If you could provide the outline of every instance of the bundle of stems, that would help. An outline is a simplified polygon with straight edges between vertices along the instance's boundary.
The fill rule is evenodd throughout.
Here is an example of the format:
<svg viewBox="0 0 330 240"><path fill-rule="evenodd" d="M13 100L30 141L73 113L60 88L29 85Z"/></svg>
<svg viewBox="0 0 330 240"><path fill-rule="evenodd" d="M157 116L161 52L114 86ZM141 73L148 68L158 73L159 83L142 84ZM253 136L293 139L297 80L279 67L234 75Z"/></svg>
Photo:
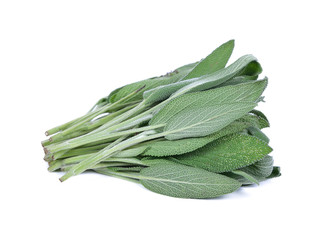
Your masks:
<svg viewBox="0 0 330 240"><path fill-rule="evenodd" d="M140 183L152 191L174 197L189 198L212 198L235 191L242 185L257 183L280 175L280 167L274 167L272 157L268 155L272 150L268 145L269 139L260 129L270 126L267 117L255 108L263 99L262 94L267 85L268 78L257 80L262 70L261 65L253 55L245 55L226 67L234 47L234 41L232 40L223 44L201 61L183 66L165 75L144 80L127 85L113 91L106 97L100 99L87 114L59 126L47 130L45 135L50 137L42 142L45 154L44 160L49 163L48 171L63 171L64 175L59 180L64 181L88 170Z"/></svg>

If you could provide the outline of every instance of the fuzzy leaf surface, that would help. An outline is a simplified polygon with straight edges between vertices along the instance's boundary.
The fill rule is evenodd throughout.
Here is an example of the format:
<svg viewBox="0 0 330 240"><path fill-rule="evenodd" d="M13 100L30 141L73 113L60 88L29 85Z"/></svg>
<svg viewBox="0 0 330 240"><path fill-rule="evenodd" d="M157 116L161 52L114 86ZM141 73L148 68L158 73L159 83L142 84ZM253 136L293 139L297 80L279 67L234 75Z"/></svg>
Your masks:
<svg viewBox="0 0 330 240"><path fill-rule="evenodd" d="M224 103L243 102L255 102L260 96L266 87L267 85L267 79L262 80L233 86L229 86L193 93L188 93L174 99L159 111L150 121L150 125L163 124L168 122L178 114L186 109L191 108L203 108L209 106L219 105Z"/></svg>
<svg viewBox="0 0 330 240"><path fill-rule="evenodd" d="M214 172L219 172L219 173L231 171L250 165L260 160L273 150L264 142L255 137L247 135L237 134L232 135L223 137L195 151L185 154L174 157L181 163L187 165L205 169Z"/></svg>
<svg viewBox="0 0 330 240"><path fill-rule="evenodd" d="M172 118L167 123L163 130L166 139L171 140L193 137L202 137L217 132L231 123L244 115L255 107L257 105L254 103L244 103L239 102L235 103L224 104L213 106L209 106L202 108L199 107L195 108L189 108L182 111L177 114Z"/></svg>
<svg viewBox="0 0 330 240"><path fill-rule="evenodd" d="M241 185L238 181L223 175L212 173L205 170L182 165L173 163L167 164L157 164L141 170L139 179L143 186L152 191L161 194L173 197L182 198L195 198L199 199L204 198L213 198L236 191Z"/></svg>
<svg viewBox="0 0 330 240"><path fill-rule="evenodd" d="M192 71L187 74L182 80L199 77L203 75L209 74L221 69L223 69L226 65L233 51L235 43L233 39L223 44L216 49L204 59L199 62Z"/></svg>
<svg viewBox="0 0 330 240"><path fill-rule="evenodd" d="M204 137L192 138L188 138L176 140L166 140L147 143L146 144L149 148L141 155L148 156L153 156L158 157L171 156L178 155L190 152L202 147L211 142L217 139L226 135L236 133L242 130L251 126L251 123L237 120L233 122L219 131L215 133Z"/></svg>
<svg viewBox="0 0 330 240"><path fill-rule="evenodd" d="M142 87L145 86L143 90L144 91L141 91L129 101L142 100L143 96L143 92L154 88L159 86L174 83L178 81L188 74L197 64L198 63L191 63L193 64L188 64L177 69L172 72L165 75L159 77L155 77L148 79L132 83L117 89L111 92L108 98L110 103L111 102L115 102Z"/></svg>
<svg viewBox="0 0 330 240"><path fill-rule="evenodd" d="M150 90L144 92L143 96L146 102L150 104L156 102L161 101L171 96L174 97L184 94L184 93L201 91L215 87L238 75L243 72L246 67L251 63L257 61L255 57L251 55L245 55L236 61L226 68L217 71L210 74L195 78L185 80L166 85L160 86Z"/></svg>
<svg viewBox="0 0 330 240"><path fill-rule="evenodd" d="M239 169L251 175L256 176L267 177L272 173L273 165L274 162L272 157L268 155L269 156L266 156L261 160L249 166Z"/></svg>
<svg viewBox="0 0 330 240"><path fill-rule="evenodd" d="M248 174L259 182L266 181L264 180L275 178L281 176L280 167L276 166L275 165L272 169L271 173L268 177L264 177L256 175L250 174L250 173ZM238 175L232 172L223 173L223 174L231 178L233 178L240 182L243 185L250 185L254 182L241 175Z"/></svg>

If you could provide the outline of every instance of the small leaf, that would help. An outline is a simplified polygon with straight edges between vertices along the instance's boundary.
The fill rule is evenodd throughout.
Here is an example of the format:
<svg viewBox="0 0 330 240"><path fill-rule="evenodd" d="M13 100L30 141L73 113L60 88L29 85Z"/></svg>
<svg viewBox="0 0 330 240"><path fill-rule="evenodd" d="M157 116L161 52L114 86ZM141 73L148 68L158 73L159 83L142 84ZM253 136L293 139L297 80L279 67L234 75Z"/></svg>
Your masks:
<svg viewBox="0 0 330 240"><path fill-rule="evenodd" d="M259 128L251 126L252 127L250 127L247 129L248 131L251 135L256 137L260 139L261 140L266 141L264 142L269 143L270 140Z"/></svg>
<svg viewBox="0 0 330 240"><path fill-rule="evenodd" d="M259 175L254 175L254 174L250 172L246 172L247 174L255 179L259 182L269 179L281 176L280 169L280 167L272 166L271 169L271 173L270 175L266 177ZM253 180L252 182L251 179L249 179L241 175L238 175L232 172L228 172L226 173L222 173L227 176L235 179L244 185L248 185L253 184Z"/></svg>
<svg viewBox="0 0 330 240"><path fill-rule="evenodd" d="M254 183L258 185L259 185L259 181L251 175L241 170L235 170L231 172L237 175L239 175L245 178L252 183Z"/></svg>
<svg viewBox="0 0 330 240"><path fill-rule="evenodd" d="M236 191L241 185L239 182L226 176L209 172L205 170L182 165L173 163L168 164L157 164L141 170L139 178L144 187L154 192L169 196L181 198L213 198Z"/></svg>
<svg viewBox="0 0 330 240"><path fill-rule="evenodd" d="M193 64L188 64L177 69L172 72L165 75L159 77L155 77L148 79L132 83L117 89L111 92L108 98L110 103L111 102L115 102L142 87L145 86L143 90L139 92L136 96L129 100L131 101L142 100L143 92L144 92L159 86L177 82L178 81L188 74L197 64L198 63L191 63Z"/></svg>
<svg viewBox="0 0 330 240"><path fill-rule="evenodd" d="M252 165L239 169L251 175L256 176L267 177L271 174L273 167L273 158L270 156L265 156L262 160L258 161Z"/></svg>
<svg viewBox="0 0 330 240"><path fill-rule="evenodd" d="M232 135L224 137L212 142L205 146L195 151L185 154L174 157L181 163L187 165L202 168L214 172L226 172L235 170L252 164L258 161L263 158L273 150L264 142L253 136L237 134Z"/></svg>
<svg viewBox="0 0 330 240"><path fill-rule="evenodd" d="M265 127L270 127L270 126L269 122L267 118L261 111L255 109L249 112L251 113L258 117L258 126L256 126L260 129L267 128Z"/></svg>
<svg viewBox="0 0 330 240"><path fill-rule="evenodd" d="M223 44L216 49L204 59L199 62L192 71L187 74L182 80L199 77L203 75L209 74L221 69L225 67L233 51L235 42L233 41L235 40L231 40Z"/></svg>
<svg viewBox="0 0 330 240"><path fill-rule="evenodd" d="M267 178L268 179L269 179L281 176L281 171L280 167L276 166L274 166L272 172Z"/></svg>

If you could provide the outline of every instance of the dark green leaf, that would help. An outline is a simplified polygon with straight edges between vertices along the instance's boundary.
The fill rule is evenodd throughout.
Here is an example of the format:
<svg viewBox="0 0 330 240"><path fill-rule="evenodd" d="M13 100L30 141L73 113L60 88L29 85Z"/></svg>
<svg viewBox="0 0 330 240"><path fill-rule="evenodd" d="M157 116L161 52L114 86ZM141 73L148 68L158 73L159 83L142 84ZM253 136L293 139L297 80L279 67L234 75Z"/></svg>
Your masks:
<svg viewBox="0 0 330 240"><path fill-rule="evenodd" d="M237 134L232 135L226 136L210 143L203 147L187 154L179 155L175 157L180 163L185 164L191 166L202 168L214 172L226 172L235 170L252 164L260 160L273 150L264 142L253 136Z"/></svg>

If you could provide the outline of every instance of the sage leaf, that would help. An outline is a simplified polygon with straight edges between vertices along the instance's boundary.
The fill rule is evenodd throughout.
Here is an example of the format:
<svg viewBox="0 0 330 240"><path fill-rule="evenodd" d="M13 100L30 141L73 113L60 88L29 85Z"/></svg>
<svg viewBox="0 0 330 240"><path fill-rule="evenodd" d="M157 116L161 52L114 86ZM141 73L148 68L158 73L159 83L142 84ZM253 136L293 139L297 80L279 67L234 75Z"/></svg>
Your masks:
<svg viewBox="0 0 330 240"><path fill-rule="evenodd" d="M256 178L249 174L241 170L235 170L233 171L232 172L232 173L240 176L246 179L252 183L254 183L258 185L259 185L259 181Z"/></svg>
<svg viewBox="0 0 330 240"><path fill-rule="evenodd" d="M250 127L247 129L248 131L251 135L256 137L260 139L261 140L266 141L264 142L269 143L270 140L259 128L251 126L252 127Z"/></svg>
<svg viewBox="0 0 330 240"><path fill-rule="evenodd" d="M234 171L235 172L232 172L222 173L227 176L235 179L241 183L243 185L249 185L253 184L256 179L259 182L265 181L265 180L278 177L281 176L280 167L275 166L273 167L272 165L270 175L266 177L259 175L254 175L253 173L249 172L245 172L246 174L246 176L244 176L240 174L238 174ZM249 179L252 177L254 179ZM241 171L243 172L242 169Z"/></svg>
<svg viewBox="0 0 330 240"><path fill-rule="evenodd" d="M212 73L225 67L233 51L234 47L234 40L231 40L223 44L216 49L204 59L199 62L192 71L187 74L182 80L184 80L199 77L208 74Z"/></svg>
<svg viewBox="0 0 330 240"><path fill-rule="evenodd" d="M251 165L240 169L241 170L251 175L256 176L267 177L271 174L273 167L273 157L269 156L266 156L261 160Z"/></svg>
<svg viewBox="0 0 330 240"><path fill-rule="evenodd" d="M172 95L173 98L181 95L185 93L192 92L200 91L212 88L217 86L238 75L243 72L246 67L251 63L257 61L255 57L251 55L245 55L236 61L226 68L222 69L210 74L195 78L177 82L171 84L160 86L150 90L144 92L143 97L146 103L150 104L156 102L164 100Z"/></svg>
<svg viewBox="0 0 330 240"><path fill-rule="evenodd" d="M150 122L150 126L151 125L163 124L169 121L177 114L190 107L198 107L203 108L207 106L214 105L219 105L223 103L244 102L255 102L260 96L266 87L268 82L266 78L263 80L241 84L233 86L229 86L193 93L188 93L174 99L160 110L159 112L154 115Z"/></svg>
<svg viewBox="0 0 330 240"><path fill-rule="evenodd" d="M272 148L270 147L264 142L255 137L247 135L237 134L232 134L234 135L226 136L210 143L203 147L192 152L185 154L176 156L177 161L183 164L191 166L205 169L210 171L219 173L231 171L250 165L260 160L272 151Z"/></svg>
<svg viewBox="0 0 330 240"><path fill-rule="evenodd" d="M251 113L258 117L258 123L257 127L260 129L266 128L271 126L270 125L269 122L267 118L261 111L254 109L253 110L249 112Z"/></svg>
<svg viewBox="0 0 330 240"><path fill-rule="evenodd" d="M147 157L145 157L141 159L142 164L144 164L144 166L150 166L158 164L165 164L172 163L169 159L163 158Z"/></svg>
<svg viewBox="0 0 330 240"><path fill-rule="evenodd" d="M117 101L140 88L144 86L145 86L142 92L141 90L137 95L133 97L130 101L142 100L143 96L143 92L154 88L159 86L174 83L180 80L190 72L197 64L198 63L191 63L193 64L188 64L177 69L165 75L159 77L155 77L148 79L132 83L111 92L108 98L108 101L112 103Z"/></svg>
<svg viewBox="0 0 330 240"><path fill-rule="evenodd" d="M235 133L239 132L248 127L251 126L251 122L245 122L242 120L238 120L233 122L219 131L213 134L208 135L204 137L188 138L176 140L166 140L150 142L144 143L149 148L141 155L148 156L154 156L158 157L171 156L178 155L190 152L202 147L211 142L217 139L226 135Z"/></svg>
<svg viewBox="0 0 330 240"><path fill-rule="evenodd" d="M174 197L183 198L213 198L236 191L241 185L238 181L223 175L212 173L205 170L182 165L173 163L168 164L156 164L141 170L139 178L143 186L152 191L161 194Z"/></svg>
<svg viewBox="0 0 330 240"><path fill-rule="evenodd" d="M164 128L164 132L165 138L169 140L173 140L191 137L203 137L218 131L225 127L235 120L241 117L254 108L257 105L254 103L242 103L232 103L206 107L202 108L189 108L184 110L177 114L168 122Z"/></svg>

